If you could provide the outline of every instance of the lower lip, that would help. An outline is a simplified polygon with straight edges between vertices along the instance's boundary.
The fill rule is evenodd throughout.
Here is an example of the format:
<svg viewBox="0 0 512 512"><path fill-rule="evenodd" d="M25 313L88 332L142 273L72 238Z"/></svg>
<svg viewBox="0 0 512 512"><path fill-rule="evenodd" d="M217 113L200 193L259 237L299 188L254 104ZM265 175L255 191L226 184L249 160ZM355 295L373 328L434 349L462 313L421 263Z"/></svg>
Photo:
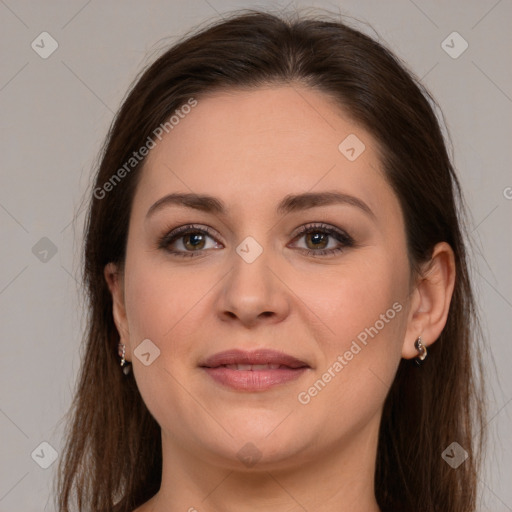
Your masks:
<svg viewBox="0 0 512 512"><path fill-rule="evenodd" d="M225 386L242 391L264 391L278 385L286 383L299 378L308 368L305 367L294 369L252 370L236 370L223 367L210 368L204 367L207 373L216 381Z"/></svg>

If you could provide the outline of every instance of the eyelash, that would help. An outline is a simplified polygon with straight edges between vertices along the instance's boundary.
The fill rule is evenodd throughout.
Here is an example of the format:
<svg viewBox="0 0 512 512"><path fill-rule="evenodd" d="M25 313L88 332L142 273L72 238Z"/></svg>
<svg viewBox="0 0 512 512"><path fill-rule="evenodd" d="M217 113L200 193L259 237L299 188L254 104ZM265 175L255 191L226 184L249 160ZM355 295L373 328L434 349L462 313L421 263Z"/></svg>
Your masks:
<svg viewBox="0 0 512 512"><path fill-rule="evenodd" d="M299 231L294 237L293 241L299 239L306 234L321 232L333 237L341 243L343 246L335 249L325 249L319 250L301 249L306 255L311 256L333 255L355 245L355 241L346 233L322 223L302 226ZM194 257L201 254L206 249L195 251L175 251L168 248L170 244L187 234L202 233L214 239L214 235L210 227L204 226L199 228L195 225L184 225L166 234L159 239L158 244L158 248L166 251L173 255L183 257Z"/></svg>

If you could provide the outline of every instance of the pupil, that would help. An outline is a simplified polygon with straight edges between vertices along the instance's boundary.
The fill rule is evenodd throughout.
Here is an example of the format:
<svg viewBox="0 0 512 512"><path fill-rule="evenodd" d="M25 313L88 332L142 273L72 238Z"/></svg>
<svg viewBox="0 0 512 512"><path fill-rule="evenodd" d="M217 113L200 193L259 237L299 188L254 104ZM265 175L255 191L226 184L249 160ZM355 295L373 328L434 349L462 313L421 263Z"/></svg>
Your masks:
<svg viewBox="0 0 512 512"><path fill-rule="evenodd" d="M314 245L318 245L318 241L320 243L324 242L325 234L321 234L318 232L312 234L313 243Z"/></svg>
<svg viewBox="0 0 512 512"><path fill-rule="evenodd" d="M197 247L202 241L202 235L200 234L192 234L194 235L189 235L188 234L187 239L190 245L192 245L192 247ZM196 240L191 242L192 239L198 239Z"/></svg>

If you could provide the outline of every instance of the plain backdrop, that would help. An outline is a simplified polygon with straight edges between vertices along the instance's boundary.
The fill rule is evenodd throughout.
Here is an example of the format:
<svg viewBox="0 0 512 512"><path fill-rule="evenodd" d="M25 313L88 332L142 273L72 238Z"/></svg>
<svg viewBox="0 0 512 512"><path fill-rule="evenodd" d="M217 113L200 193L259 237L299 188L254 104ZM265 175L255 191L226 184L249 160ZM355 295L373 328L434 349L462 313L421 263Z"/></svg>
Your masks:
<svg viewBox="0 0 512 512"><path fill-rule="evenodd" d="M211 0L137 1L53 0L44 2L0 0L0 35L1 45L0 96L2 132L0 158L0 309L1 313L0 396L0 512L54 511L52 485L57 461L44 469L62 451L63 416L68 409L80 361L84 311L79 283L83 216L82 199L90 186L94 163L115 112L135 76L163 48L197 25L234 9L266 7L317 7L352 18L353 24L390 47L424 83L439 103L453 143L453 155L470 211L470 229L473 242L473 275L489 350L484 354L490 387L488 432L491 440L487 456L486 472L482 477L482 511L512 511L512 409L511 334L512 300L511 245L512 193L511 156L512 112L512 77L510 56L512 48L512 2L508 0L451 1L427 0L308 2L264 2Z"/></svg>

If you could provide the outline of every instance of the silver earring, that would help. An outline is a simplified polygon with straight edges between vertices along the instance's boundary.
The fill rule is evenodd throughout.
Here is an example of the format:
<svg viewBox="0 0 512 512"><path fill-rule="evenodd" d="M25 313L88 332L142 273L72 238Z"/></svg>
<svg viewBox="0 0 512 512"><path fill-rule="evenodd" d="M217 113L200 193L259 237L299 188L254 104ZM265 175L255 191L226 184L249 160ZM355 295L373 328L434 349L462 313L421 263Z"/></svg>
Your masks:
<svg viewBox="0 0 512 512"><path fill-rule="evenodd" d="M121 343L119 343L118 348L121 352L121 359L120 366L123 367L123 372L126 376L127 375L129 374L131 370L131 366L129 362L126 361L125 356L125 345Z"/></svg>
<svg viewBox="0 0 512 512"><path fill-rule="evenodd" d="M422 340L420 335L416 340L415 343L415 348L418 350L419 354L415 359L415 361L417 365L421 365L427 356L427 350L425 346L423 345Z"/></svg>

